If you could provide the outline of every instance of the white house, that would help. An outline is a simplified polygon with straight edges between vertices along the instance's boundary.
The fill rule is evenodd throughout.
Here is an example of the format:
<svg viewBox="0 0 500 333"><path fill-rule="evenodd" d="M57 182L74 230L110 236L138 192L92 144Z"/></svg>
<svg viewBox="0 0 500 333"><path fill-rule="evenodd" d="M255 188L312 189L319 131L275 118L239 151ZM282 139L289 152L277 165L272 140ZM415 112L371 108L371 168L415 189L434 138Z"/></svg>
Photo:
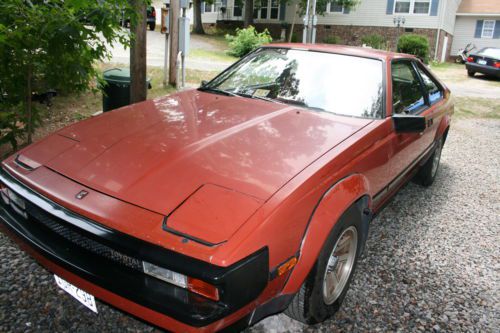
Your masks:
<svg viewBox="0 0 500 333"><path fill-rule="evenodd" d="M332 1L327 5L325 13L318 18L317 35L317 42L321 42L329 36L339 36L343 44L354 45L360 45L362 36L373 34L385 36L390 48L394 49L398 35L405 33L412 33L424 35L429 39L432 57L438 60L444 60L471 41L478 46L489 45L494 46L499 44L500 24L495 21L500 19L500 0L361 0L360 4L355 8L348 10L337 5ZM287 5L286 1L274 0L254 0L256 5L253 10L254 24L258 29L268 28L274 38L280 38L282 34L282 28L286 25L288 34L293 21L295 39L300 40L302 28L302 18L297 13L296 2L292 2ZM217 0L214 5L207 5L203 7L202 21L206 24L229 28L241 27L245 8L237 7L235 0ZM395 18L404 18L404 23L398 28L395 23ZM481 23L481 36L476 35Z"/></svg>
<svg viewBox="0 0 500 333"><path fill-rule="evenodd" d="M456 14L456 19L451 53L453 55L457 53L459 49L463 49L468 43L473 43L478 50L485 47L495 47L500 48L500 0L463 0Z"/></svg>

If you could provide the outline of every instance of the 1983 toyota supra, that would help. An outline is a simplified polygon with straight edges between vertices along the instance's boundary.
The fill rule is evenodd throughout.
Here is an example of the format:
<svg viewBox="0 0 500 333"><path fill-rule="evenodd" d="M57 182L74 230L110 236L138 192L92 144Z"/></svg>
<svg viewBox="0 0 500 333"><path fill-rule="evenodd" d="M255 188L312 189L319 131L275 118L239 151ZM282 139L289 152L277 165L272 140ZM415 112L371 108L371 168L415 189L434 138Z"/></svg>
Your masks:
<svg viewBox="0 0 500 333"><path fill-rule="evenodd" d="M324 321L339 309L366 241L370 219L410 177L427 187L434 181L454 108L449 90L412 56L352 47L298 44L274 44L251 53L202 87L115 110L65 128L28 147L3 162L1 172L1 217L3 229L58 277L57 283L95 310L94 297L161 327L176 332L240 330L271 314L284 311L293 318L311 324Z"/></svg>

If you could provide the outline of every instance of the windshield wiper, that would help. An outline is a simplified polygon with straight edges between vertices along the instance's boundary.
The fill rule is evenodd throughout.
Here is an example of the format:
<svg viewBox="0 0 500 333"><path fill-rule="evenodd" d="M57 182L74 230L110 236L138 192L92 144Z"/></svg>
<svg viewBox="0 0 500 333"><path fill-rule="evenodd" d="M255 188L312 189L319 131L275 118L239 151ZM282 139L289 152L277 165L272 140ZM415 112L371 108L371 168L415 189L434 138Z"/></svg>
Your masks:
<svg viewBox="0 0 500 333"><path fill-rule="evenodd" d="M234 93L236 94L243 97L255 99L258 99L274 103L280 103L280 102L274 99L267 97L262 96L258 96L246 93L238 92Z"/></svg>
<svg viewBox="0 0 500 333"><path fill-rule="evenodd" d="M198 90L201 91L207 92L211 92L224 95L227 96L238 96L238 94L225 90L216 88L206 87L199 87Z"/></svg>
<svg viewBox="0 0 500 333"><path fill-rule="evenodd" d="M319 107L311 106L307 105L305 102L297 100L282 98L278 97L276 100L286 104L296 105L301 107L313 110L320 111L329 112L324 109Z"/></svg>

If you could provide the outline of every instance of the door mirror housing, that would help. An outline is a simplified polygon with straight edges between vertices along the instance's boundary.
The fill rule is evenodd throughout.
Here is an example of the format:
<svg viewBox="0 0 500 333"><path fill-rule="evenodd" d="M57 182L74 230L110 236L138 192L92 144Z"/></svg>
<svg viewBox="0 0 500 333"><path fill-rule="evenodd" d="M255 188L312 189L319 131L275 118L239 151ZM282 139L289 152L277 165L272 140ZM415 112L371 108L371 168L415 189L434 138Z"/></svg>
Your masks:
<svg viewBox="0 0 500 333"><path fill-rule="evenodd" d="M416 115L400 114L396 114L392 116L396 133L418 133L423 132L426 128L426 118L423 116Z"/></svg>

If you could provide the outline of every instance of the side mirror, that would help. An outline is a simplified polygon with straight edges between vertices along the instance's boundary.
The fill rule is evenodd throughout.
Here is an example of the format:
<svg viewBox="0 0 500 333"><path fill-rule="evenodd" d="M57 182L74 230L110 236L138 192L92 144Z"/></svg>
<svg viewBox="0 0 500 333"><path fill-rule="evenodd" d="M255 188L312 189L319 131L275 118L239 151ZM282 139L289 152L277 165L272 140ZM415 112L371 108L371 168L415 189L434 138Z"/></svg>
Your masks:
<svg viewBox="0 0 500 333"><path fill-rule="evenodd" d="M206 80L202 80L201 83L201 87L203 87L209 82Z"/></svg>
<svg viewBox="0 0 500 333"><path fill-rule="evenodd" d="M423 132L426 128L426 120L424 116L414 115L400 114L396 114L392 116L396 133L418 133Z"/></svg>

